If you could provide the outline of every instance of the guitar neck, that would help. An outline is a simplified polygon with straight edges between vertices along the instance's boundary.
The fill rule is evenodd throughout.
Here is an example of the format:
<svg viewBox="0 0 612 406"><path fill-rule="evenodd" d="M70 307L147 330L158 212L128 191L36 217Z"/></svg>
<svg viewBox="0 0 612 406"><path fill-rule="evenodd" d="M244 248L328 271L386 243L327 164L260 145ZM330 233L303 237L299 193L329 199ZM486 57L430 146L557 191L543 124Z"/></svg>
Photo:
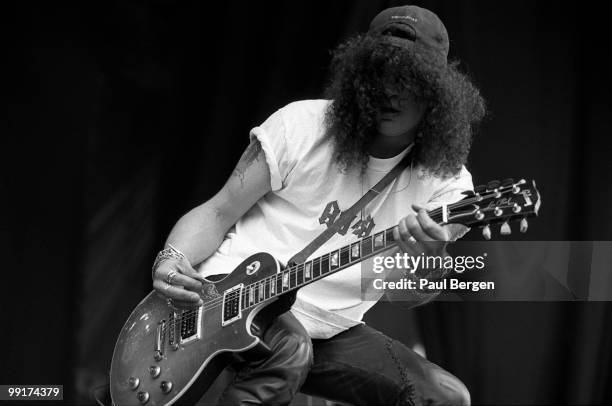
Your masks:
<svg viewBox="0 0 612 406"><path fill-rule="evenodd" d="M397 225L359 240L301 264L287 267L281 272L253 283L244 287L241 300L242 309L247 309L271 298L293 291L358 263L394 247L397 243L394 237L394 230L398 227ZM431 218L439 224L443 222L444 208L427 212Z"/></svg>

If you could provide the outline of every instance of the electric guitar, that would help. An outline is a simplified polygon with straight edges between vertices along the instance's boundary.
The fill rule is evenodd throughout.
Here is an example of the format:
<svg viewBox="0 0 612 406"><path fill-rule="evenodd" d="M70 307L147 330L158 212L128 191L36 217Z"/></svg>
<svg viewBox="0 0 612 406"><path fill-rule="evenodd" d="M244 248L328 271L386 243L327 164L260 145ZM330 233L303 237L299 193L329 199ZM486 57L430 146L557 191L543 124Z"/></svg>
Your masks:
<svg viewBox="0 0 612 406"><path fill-rule="evenodd" d="M204 285L200 294L204 305L194 309L180 310L170 306L164 298L154 291L147 295L133 311L121 331L114 350L110 374L110 387L113 404L117 406L140 404L159 405L192 404L198 401L225 367L236 360L256 360L268 354L269 349L258 336L274 318L290 309L298 289L393 247L396 243L393 236L395 226L354 242L337 250L294 266L284 267L269 253L257 253L244 260L234 271L219 281ZM520 220L520 232L527 232L527 217L537 216L541 201L534 181L508 179L502 182L494 181L469 193L460 201L427 212L439 224L457 223L472 227L481 227L485 238L491 238L491 225L501 223L501 234L510 233L509 221Z"/></svg>

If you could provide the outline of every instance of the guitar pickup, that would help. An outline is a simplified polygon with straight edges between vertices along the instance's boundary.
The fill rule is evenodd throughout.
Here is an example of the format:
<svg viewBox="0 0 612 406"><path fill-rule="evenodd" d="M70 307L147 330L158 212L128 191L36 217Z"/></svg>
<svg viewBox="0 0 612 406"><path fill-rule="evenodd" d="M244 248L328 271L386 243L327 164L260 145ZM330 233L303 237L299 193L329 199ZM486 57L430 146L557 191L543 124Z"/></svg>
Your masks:
<svg viewBox="0 0 612 406"><path fill-rule="evenodd" d="M241 319L242 315L241 310L242 302L241 298L242 294L243 284L239 284L232 288L224 291L223 295L222 316L222 326L228 325L237 320Z"/></svg>

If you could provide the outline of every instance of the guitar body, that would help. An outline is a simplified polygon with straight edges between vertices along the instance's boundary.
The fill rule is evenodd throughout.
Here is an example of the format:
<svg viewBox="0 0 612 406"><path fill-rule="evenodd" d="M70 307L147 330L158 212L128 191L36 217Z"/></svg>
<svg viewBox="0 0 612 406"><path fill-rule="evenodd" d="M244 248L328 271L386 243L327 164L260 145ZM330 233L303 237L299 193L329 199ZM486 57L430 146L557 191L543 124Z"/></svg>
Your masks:
<svg viewBox="0 0 612 406"><path fill-rule="evenodd" d="M279 270L279 263L270 254L260 253L248 258L229 275L205 288L200 294L204 302L203 306L177 317L182 311L172 309L161 295L155 292L150 293L132 312L121 331L113 353L110 376L111 397L115 406L145 404L150 405L193 404L200 399L222 370L231 362L242 359L256 359L265 356L269 350L257 335L277 316L290 308L295 298L291 293L266 300L251 308L242 310L240 317L223 325L223 293L237 286L245 286L266 277L275 275Z"/></svg>

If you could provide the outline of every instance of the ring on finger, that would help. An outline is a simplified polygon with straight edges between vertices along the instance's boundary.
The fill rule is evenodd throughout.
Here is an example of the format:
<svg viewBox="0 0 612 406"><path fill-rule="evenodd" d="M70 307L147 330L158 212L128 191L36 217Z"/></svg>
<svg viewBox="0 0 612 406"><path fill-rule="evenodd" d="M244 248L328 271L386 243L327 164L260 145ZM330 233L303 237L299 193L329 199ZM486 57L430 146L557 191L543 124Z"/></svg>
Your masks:
<svg viewBox="0 0 612 406"><path fill-rule="evenodd" d="M413 243L413 244L417 242L415 238L412 236L411 235L408 239L409 242Z"/></svg>
<svg viewBox="0 0 612 406"><path fill-rule="evenodd" d="M177 273L177 272L173 270L169 272L166 278L166 282L170 285L172 285L172 281L176 275Z"/></svg>

